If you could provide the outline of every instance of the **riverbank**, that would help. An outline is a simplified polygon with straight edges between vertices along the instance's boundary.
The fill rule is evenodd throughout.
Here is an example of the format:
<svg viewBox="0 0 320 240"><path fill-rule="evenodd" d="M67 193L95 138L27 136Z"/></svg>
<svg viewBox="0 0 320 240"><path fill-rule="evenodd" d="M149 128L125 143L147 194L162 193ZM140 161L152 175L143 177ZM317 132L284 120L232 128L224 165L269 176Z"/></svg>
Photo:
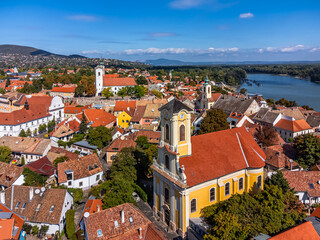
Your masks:
<svg viewBox="0 0 320 240"><path fill-rule="evenodd" d="M320 84L314 83L307 79L301 79L287 75L261 74L247 74L247 79L255 82L260 84L252 84L251 86L246 83L241 84L239 89L246 88L250 94L251 93L261 95L266 99L271 98L277 100L283 98L296 101L299 106L307 105L313 108L317 111L320 111Z"/></svg>

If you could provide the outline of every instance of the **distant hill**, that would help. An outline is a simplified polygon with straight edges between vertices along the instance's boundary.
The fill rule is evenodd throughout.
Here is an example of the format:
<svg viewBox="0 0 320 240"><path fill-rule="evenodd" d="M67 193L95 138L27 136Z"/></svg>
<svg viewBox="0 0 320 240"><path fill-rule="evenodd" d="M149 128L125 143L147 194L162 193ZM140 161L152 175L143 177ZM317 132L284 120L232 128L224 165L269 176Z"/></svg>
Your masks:
<svg viewBox="0 0 320 240"><path fill-rule="evenodd" d="M188 62L177 60L173 60L161 58L162 59L150 60L146 60L140 61L138 62L149 64L155 66L199 66L204 65L202 66L209 65L235 65L256 64L306 64L319 63L319 61L253 61L233 62Z"/></svg>
<svg viewBox="0 0 320 240"><path fill-rule="evenodd" d="M8 45L0 45L0 54L19 54L27 56L55 56L59 57L76 58L85 58L84 56L78 55L69 55L71 56L61 55L55 54L47 51L31 47L25 46L16 45L12 45L6 44Z"/></svg>

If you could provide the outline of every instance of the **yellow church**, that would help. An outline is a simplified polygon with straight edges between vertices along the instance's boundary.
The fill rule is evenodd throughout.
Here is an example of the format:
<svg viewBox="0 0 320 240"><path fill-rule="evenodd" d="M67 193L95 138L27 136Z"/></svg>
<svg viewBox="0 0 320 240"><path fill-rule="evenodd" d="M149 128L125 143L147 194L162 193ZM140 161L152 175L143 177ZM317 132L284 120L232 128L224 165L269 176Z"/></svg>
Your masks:
<svg viewBox="0 0 320 240"><path fill-rule="evenodd" d="M159 109L161 113L161 139L158 149L158 156L152 165L153 173L153 190L154 202L153 206L154 214L160 218L173 231L177 231L180 236L184 237L191 232L197 231L197 234L203 235L205 230L197 226L201 222L200 215L201 209L212 204L228 199L232 194L253 191L263 188L263 170L266 156L249 132L244 127L220 131L191 137L191 119L192 109L179 101L174 99Z"/></svg>

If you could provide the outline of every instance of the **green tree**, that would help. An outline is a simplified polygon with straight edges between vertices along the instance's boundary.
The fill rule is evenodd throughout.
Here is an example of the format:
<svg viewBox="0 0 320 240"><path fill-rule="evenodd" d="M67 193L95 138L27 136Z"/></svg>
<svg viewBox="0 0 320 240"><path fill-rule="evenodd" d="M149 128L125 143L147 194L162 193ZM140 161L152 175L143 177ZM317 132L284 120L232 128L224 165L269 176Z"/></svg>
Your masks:
<svg viewBox="0 0 320 240"><path fill-rule="evenodd" d="M0 94L5 94L6 92L4 88L0 88Z"/></svg>
<svg viewBox="0 0 320 240"><path fill-rule="evenodd" d="M28 168L24 168L23 173L22 173L24 176L24 181L25 181L23 185L28 186L44 186L46 181L49 178L36 173Z"/></svg>
<svg viewBox="0 0 320 240"><path fill-rule="evenodd" d="M26 132L26 136L29 137L33 134L32 133L30 129L28 128Z"/></svg>
<svg viewBox="0 0 320 240"><path fill-rule="evenodd" d="M34 137L36 134L37 136L37 128L35 128L33 132Z"/></svg>
<svg viewBox="0 0 320 240"><path fill-rule="evenodd" d="M62 156L57 158L53 161L53 165L56 167L58 167L58 164L69 160L69 158L65 156Z"/></svg>
<svg viewBox="0 0 320 240"><path fill-rule="evenodd" d="M24 129L22 129L19 134L19 137L27 137L27 135Z"/></svg>
<svg viewBox="0 0 320 240"><path fill-rule="evenodd" d="M32 235L37 235L39 232L39 227L35 225L36 226L32 226Z"/></svg>
<svg viewBox="0 0 320 240"><path fill-rule="evenodd" d="M305 216L303 212L304 206L296 197L293 191L289 190L285 185L285 180L278 173L271 178L277 178L266 182L265 189L256 194L245 193L232 195L229 199L210 206L206 207L201 210L201 215L209 226L208 233L203 239L250 239L259 234L259 233L270 234L272 235L291 227L301 222ZM279 182L284 188L277 186Z"/></svg>
<svg viewBox="0 0 320 240"><path fill-rule="evenodd" d="M117 93L118 96L122 97L122 100L126 95L127 97L127 89L125 88L121 88Z"/></svg>
<svg viewBox="0 0 320 240"><path fill-rule="evenodd" d="M9 163L11 160L11 149L9 147L5 146L0 146L0 161L2 162Z"/></svg>
<svg viewBox="0 0 320 240"><path fill-rule="evenodd" d="M82 97L84 95L85 91L85 87L81 84L80 84L76 87L75 92L75 97Z"/></svg>
<svg viewBox="0 0 320 240"><path fill-rule="evenodd" d="M136 80L135 80L138 85L148 85L148 83L147 79L143 76L139 76L139 78L138 76Z"/></svg>
<svg viewBox="0 0 320 240"><path fill-rule="evenodd" d="M153 95L159 99L162 99L163 94L159 91L155 89L154 88L151 92Z"/></svg>
<svg viewBox="0 0 320 240"><path fill-rule="evenodd" d="M49 227L48 225L42 225L39 231L40 234L46 235L47 231L48 231Z"/></svg>
<svg viewBox="0 0 320 240"><path fill-rule="evenodd" d="M111 88L112 87L110 87L103 89L103 91L101 93L101 95L108 99L113 96L114 96L113 92Z"/></svg>
<svg viewBox="0 0 320 240"><path fill-rule="evenodd" d="M87 132L88 128L88 123L86 118L84 112L82 114L82 118L79 128L80 133L85 134Z"/></svg>
<svg viewBox="0 0 320 240"><path fill-rule="evenodd" d="M276 173L271 176L271 178L268 178L265 183L268 185L275 185L279 187L285 193L289 191L291 189L288 182L287 181L283 176L283 172L278 170Z"/></svg>
<svg viewBox="0 0 320 240"><path fill-rule="evenodd" d="M247 93L247 89L245 88L241 88L240 91L241 94L246 94Z"/></svg>
<svg viewBox="0 0 320 240"><path fill-rule="evenodd" d="M5 87L9 87L11 84L10 80L8 78L6 81Z"/></svg>
<svg viewBox="0 0 320 240"><path fill-rule="evenodd" d="M75 218L74 220L75 211L71 209L69 209L66 213L66 234L68 238L68 239L72 239L75 233Z"/></svg>
<svg viewBox="0 0 320 240"><path fill-rule="evenodd" d="M301 135L295 138L294 141L294 148L296 152L296 159L299 164L305 168L306 167L310 167L318 163L320 163L320 139L313 135L307 134L305 135Z"/></svg>
<svg viewBox="0 0 320 240"><path fill-rule="evenodd" d="M137 145L143 149L144 150L148 148L149 146L148 138L145 136L139 136L136 140Z"/></svg>
<svg viewBox="0 0 320 240"><path fill-rule="evenodd" d="M89 128L89 131L87 137L87 141L92 145L94 145L101 149L109 144L109 143L112 139L111 133L110 129L106 128L106 127L102 125L95 128Z"/></svg>
<svg viewBox="0 0 320 240"><path fill-rule="evenodd" d="M200 126L200 134L202 134L219 131L222 130L229 129L229 123L228 125L226 114L220 109L211 109L207 111L207 115L204 118Z"/></svg>
<svg viewBox="0 0 320 240"><path fill-rule="evenodd" d="M147 88L146 88L143 86L136 86L134 87L135 95L138 99L139 98L144 97L147 92Z"/></svg>
<svg viewBox="0 0 320 240"><path fill-rule="evenodd" d="M25 158L23 156L21 159L21 165L24 166L25 164Z"/></svg>

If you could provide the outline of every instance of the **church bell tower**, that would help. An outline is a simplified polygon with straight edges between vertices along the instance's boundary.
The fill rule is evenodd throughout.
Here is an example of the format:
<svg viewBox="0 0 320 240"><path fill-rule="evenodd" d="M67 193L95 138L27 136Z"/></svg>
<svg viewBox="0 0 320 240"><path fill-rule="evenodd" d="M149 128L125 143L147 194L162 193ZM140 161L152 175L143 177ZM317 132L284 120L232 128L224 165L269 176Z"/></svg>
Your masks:
<svg viewBox="0 0 320 240"><path fill-rule="evenodd" d="M105 74L105 67L102 60L101 60L100 64L95 68L95 80L96 92L96 96L97 96L102 93L103 87L103 78Z"/></svg>

